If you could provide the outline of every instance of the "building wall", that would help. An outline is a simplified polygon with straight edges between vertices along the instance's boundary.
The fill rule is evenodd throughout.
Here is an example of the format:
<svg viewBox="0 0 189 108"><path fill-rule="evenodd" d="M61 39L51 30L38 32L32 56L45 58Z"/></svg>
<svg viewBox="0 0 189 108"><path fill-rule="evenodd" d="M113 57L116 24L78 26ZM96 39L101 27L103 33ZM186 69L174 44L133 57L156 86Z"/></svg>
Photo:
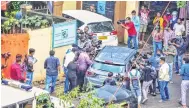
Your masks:
<svg viewBox="0 0 189 108"><path fill-rule="evenodd" d="M114 24L116 31L117 29L118 34L117 34L119 42L122 42L120 43L124 42L124 32L125 30L119 25L117 23L118 20L125 19L126 9L126 1L116 1L115 5L114 18Z"/></svg>
<svg viewBox="0 0 189 108"><path fill-rule="evenodd" d="M44 62L47 57L49 57L49 52L51 49L52 27L48 28L36 30L29 31L30 38L29 43L29 48L33 48L36 49L35 55L34 55L38 60L38 61L34 66L34 81L37 81L44 80L46 76L46 72L44 68ZM71 47L72 46L66 46L62 47L53 49L55 50L55 56L59 58L60 59L61 68L63 62L63 58L67 49ZM59 77L59 78L63 75L63 71L62 68L61 69L61 73Z"/></svg>
<svg viewBox="0 0 189 108"><path fill-rule="evenodd" d="M61 11L66 10L76 10L76 5L77 1L64 1L63 6L63 10Z"/></svg>
<svg viewBox="0 0 189 108"><path fill-rule="evenodd" d="M125 16L126 14L125 19L127 17L131 17L131 14L132 10L135 10L137 14L139 10L139 1L127 1L126 4L126 12ZM126 30L125 29L124 39L124 43L127 44L128 34Z"/></svg>

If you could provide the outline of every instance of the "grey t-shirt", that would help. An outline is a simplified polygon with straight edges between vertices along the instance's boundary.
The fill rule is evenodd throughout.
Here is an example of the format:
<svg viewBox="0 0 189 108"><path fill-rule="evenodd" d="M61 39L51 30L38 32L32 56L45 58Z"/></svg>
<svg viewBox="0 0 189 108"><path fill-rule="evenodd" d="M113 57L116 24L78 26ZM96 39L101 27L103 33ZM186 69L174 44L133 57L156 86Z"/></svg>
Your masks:
<svg viewBox="0 0 189 108"><path fill-rule="evenodd" d="M167 47L169 48L164 48L163 51L165 52L169 52L176 53L177 52L176 48L172 45L170 46ZM165 57L167 63L173 63L174 62L174 58L175 56L171 54L167 55Z"/></svg>

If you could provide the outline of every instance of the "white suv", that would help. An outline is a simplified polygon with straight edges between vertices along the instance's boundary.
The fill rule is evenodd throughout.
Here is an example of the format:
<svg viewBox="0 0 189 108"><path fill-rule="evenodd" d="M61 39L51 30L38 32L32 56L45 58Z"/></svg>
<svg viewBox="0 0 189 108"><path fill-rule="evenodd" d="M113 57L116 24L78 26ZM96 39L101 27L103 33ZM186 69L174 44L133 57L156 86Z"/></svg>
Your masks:
<svg viewBox="0 0 189 108"><path fill-rule="evenodd" d="M73 19L77 20L77 22L78 28L84 30L84 27L88 26L90 30L93 34L93 36L97 36L98 39L102 41L102 47L105 46L109 45L110 46L116 46L118 45L118 41L117 32L114 27L112 23L112 20L101 15L85 10L67 10L62 12L64 17Z"/></svg>

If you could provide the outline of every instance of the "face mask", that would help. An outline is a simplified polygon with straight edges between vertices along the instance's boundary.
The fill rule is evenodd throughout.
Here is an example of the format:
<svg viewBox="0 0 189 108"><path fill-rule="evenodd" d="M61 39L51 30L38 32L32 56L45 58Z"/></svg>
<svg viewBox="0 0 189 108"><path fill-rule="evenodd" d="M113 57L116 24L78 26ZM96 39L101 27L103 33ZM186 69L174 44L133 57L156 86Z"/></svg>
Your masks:
<svg viewBox="0 0 189 108"><path fill-rule="evenodd" d="M161 54L157 54L157 56L161 56Z"/></svg>

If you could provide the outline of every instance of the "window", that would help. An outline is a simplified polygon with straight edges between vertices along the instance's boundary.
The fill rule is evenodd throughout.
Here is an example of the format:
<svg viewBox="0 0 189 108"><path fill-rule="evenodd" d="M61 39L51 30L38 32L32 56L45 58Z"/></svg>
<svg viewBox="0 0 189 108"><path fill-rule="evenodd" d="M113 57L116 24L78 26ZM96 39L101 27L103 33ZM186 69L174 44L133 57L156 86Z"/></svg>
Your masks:
<svg viewBox="0 0 189 108"><path fill-rule="evenodd" d="M98 62L95 62L92 66L92 68L99 70L100 70L108 72L118 73L122 73L124 69L124 66L118 65L107 64Z"/></svg>
<svg viewBox="0 0 189 108"><path fill-rule="evenodd" d="M81 27L81 26L85 24L81 21L70 16L65 14L63 14L63 17L70 19L78 20L77 21L77 28Z"/></svg>
<svg viewBox="0 0 189 108"><path fill-rule="evenodd" d="M114 27L111 21L108 21L104 22L100 22L92 23L88 24L89 27L93 33L97 33L106 32L112 32L114 29Z"/></svg>

